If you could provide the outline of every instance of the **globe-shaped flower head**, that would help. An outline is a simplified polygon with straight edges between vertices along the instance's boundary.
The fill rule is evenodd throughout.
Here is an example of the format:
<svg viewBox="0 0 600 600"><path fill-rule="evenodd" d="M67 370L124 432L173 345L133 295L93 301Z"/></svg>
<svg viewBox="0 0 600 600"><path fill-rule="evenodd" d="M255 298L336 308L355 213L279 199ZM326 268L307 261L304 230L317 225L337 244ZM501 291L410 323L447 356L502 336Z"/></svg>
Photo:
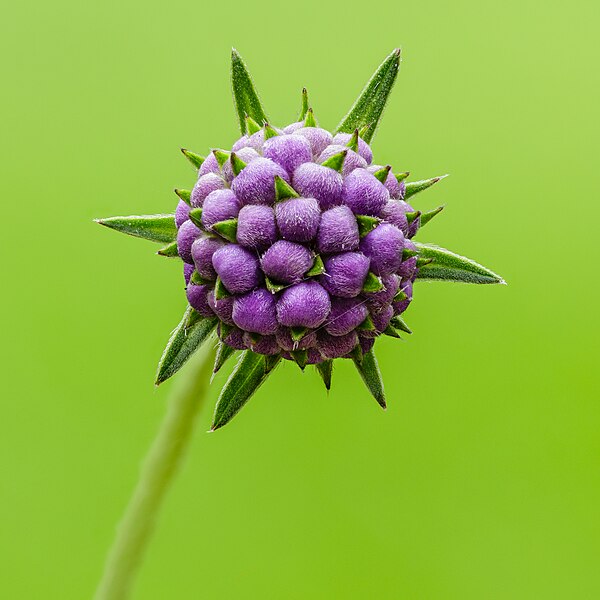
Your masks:
<svg viewBox="0 0 600 600"><path fill-rule="evenodd" d="M242 135L229 149L213 149L205 158L187 150L182 151L198 171L192 191L176 190L180 199L174 215L104 219L101 223L134 235L170 243L158 253L182 259L189 309L171 339L159 366L158 383L171 376L214 330L219 339L215 371L237 350L243 353L218 402L213 429L229 421L281 359L295 362L301 369L314 364L329 390L334 359L351 358L375 399L385 408L385 398L373 347L380 335L400 337L400 332L411 333L402 317L413 299L413 285L417 279L445 279L485 283L503 282L497 275L475 263L439 248L414 242L413 238L442 208L426 212L412 207L413 197L442 178L407 183L408 173L375 158L370 144L399 67L399 51L394 51L374 74L357 101L333 133L319 126L304 90L299 120L279 128L268 122L244 63L234 50L232 67L233 89Z"/></svg>

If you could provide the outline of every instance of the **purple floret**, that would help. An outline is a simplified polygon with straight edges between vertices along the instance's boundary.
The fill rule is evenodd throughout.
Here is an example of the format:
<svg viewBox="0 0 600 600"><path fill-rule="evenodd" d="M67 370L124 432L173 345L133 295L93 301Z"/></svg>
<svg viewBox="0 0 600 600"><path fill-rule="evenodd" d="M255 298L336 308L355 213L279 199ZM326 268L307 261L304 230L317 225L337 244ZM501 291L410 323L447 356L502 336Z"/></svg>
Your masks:
<svg viewBox="0 0 600 600"><path fill-rule="evenodd" d="M175 219L176 227L179 229L184 222L189 218L190 206L186 203L184 201L180 200L177 206L175 213Z"/></svg>
<svg viewBox="0 0 600 600"><path fill-rule="evenodd" d="M338 206L330 209L322 213L317 238L317 245L319 252L327 254L356 250L359 246L359 232L357 222L355 216L347 206Z"/></svg>
<svg viewBox="0 0 600 600"><path fill-rule="evenodd" d="M248 147L243 148L236 152L237 157L242 161L247 164L260 157L258 153L255 149ZM234 174L231 163L228 159L223 166L222 171L223 179L229 183L231 183L234 178Z"/></svg>
<svg viewBox="0 0 600 600"><path fill-rule="evenodd" d="M213 254L212 261L216 272L227 290L233 294L241 294L249 291L258 286L262 280L262 274L259 267L259 262L257 256L240 245L229 244L220 248Z"/></svg>
<svg viewBox="0 0 600 600"><path fill-rule="evenodd" d="M194 241L191 250L191 254L198 274L205 279L210 280L215 280L217 275L212 264L212 259L213 255L217 250L225 245L224 241L218 238L202 235Z"/></svg>
<svg viewBox="0 0 600 600"><path fill-rule="evenodd" d="M359 137L358 140L358 153L366 162L369 166L371 163L373 158L373 154L369 144ZM352 135L348 133L337 133L333 138L333 143L338 145L345 146L350 142Z"/></svg>
<svg viewBox="0 0 600 600"><path fill-rule="evenodd" d="M177 234L177 243L179 256L186 263L192 264L193 262L191 251L192 245L196 238L197 238L203 233L191 220L187 220L180 227Z"/></svg>
<svg viewBox="0 0 600 600"><path fill-rule="evenodd" d="M356 346L358 342L357 332L353 331L344 335L336 336L331 335L322 330L318 332L318 347L321 355L327 359L331 359L340 358L349 354Z"/></svg>
<svg viewBox="0 0 600 600"><path fill-rule="evenodd" d="M285 240L279 240L268 249L263 255L261 259L261 267L265 275L275 282L285 284L297 283L303 279L304 275L311 267L314 261L314 256L312 252L303 245Z"/></svg>
<svg viewBox="0 0 600 600"><path fill-rule="evenodd" d="M404 193L403 188L403 184L399 183L396 178L390 169L386 179L383 184L389 192L391 198L402 198ZM384 167L380 165L371 165L366 169L371 173L375 173Z"/></svg>
<svg viewBox="0 0 600 600"><path fill-rule="evenodd" d="M364 282L369 270L370 260L361 253L355 252L347 252L329 257L324 261L325 269L325 273L320 276L320 282L327 291L333 295L345 298L349 298L358 296L362 289Z"/></svg>
<svg viewBox="0 0 600 600"><path fill-rule="evenodd" d="M186 289L186 293L189 304L201 315L205 317L215 316L208 302L208 295L211 291L211 288L206 285L197 285L189 284Z"/></svg>
<svg viewBox="0 0 600 600"><path fill-rule="evenodd" d="M199 178L192 190L190 200L192 207L202 207L205 199L211 192L225 188L225 183L223 179L220 175L213 173L207 173Z"/></svg>
<svg viewBox="0 0 600 600"><path fill-rule="evenodd" d="M295 130L294 134L304 137L309 143L311 147L313 157L318 157L323 152L325 148L331 144L333 139L331 134L327 130L316 127L303 127Z"/></svg>
<svg viewBox="0 0 600 600"><path fill-rule="evenodd" d="M412 237L410 234L413 229L409 224L406 215L406 213L415 211L409 204L402 200L391 199L384 206L379 215L382 219L395 226L401 230L406 237Z"/></svg>
<svg viewBox="0 0 600 600"><path fill-rule="evenodd" d="M277 230L274 211L270 206L260 205L248 205L242 207L238 215L237 238L238 243L249 248L260 250L266 248L272 244L277 240Z"/></svg>
<svg viewBox="0 0 600 600"><path fill-rule="evenodd" d="M290 176L298 166L312 160L312 151L309 142L301 136L293 135L274 136L264 143L263 150L264 157L272 160L284 168Z"/></svg>
<svg viewBox="0 0 600 600"><path fill-rule="evenodd" d="M217 223L237 217L240 209L240 202L232 191L228 189L212 191L205 200L202 210L202 223L205 228L209 230Z"/></svg>
<svg viewBox="0 0 600 600"><path fill-rule="evenodd" d="M334 336L346 335L358 327L366 318L368 314L368 310L364 301L359 298L342 298L334 297L331 299L332 305L331 311L325 326L325 328L328 333Z"/></svg>
<svg viewBox="0 0 600 600"><path fill-rule="evenodd" d="M236 325L243 330L264 335L271 335L275 334L278 328L278 324L276 310L276 301L273 295L263 287L250 292L242 296L235 298L233 306L233 319Z"/></svg>
<svg viewBox="0 0 600 600"><path fill-rule="evenodd" d="M279 165L267 158L258 158L246 166L232 182L232 190L243 205L252 204L271 204L275 199L275 176L278 176L289 182L289 177L286 171Z"/></svg>
<svg viewBox="0 0 600 600"><path fill-rule="evenodd" d="M208 294L208 301L211 308L220 320L226 324L230 325L234 325L232 314L234 301L234 296L228 296L217 300L215 299L214 290Z"/></svg>
<svg viewBox="0 0 600 600"><path fill-rule="evenodd" d="M311 242L315 237L318 230L321 217L321 213L318 202L313 198L290 198L290 199L277 203L275 209L276 219L280 234L284 239L297 242Z"/></svg>
<svg viewBox="0 0 600 600"><path fill-rule="evenodd" d="M330 168L312 163L304 163L297 168L293 175L292 184L294 188L301 196L306 197L314 198L319 201L322 210L326 210L331 207L339 205L342 201L343 180L342 175Z"/></svg>
<svg viewBox="0 0 600 600"><path fill-rule="evenodd" d="M377 180L374 176L365 169L356 169L345 178L343 190L344 200L354 213L358 215L366 215L377 216L389 200L389 193L383 184Z"/></svg>
<svg viewBox="0 0 600 600"><path fill-rule="evenodd" d="M404 245L404 237L401 231L396 227L387 223L382 223L367 234L360 242L360 251L371 260L371 269L375 274L380 276L391 275L397 271L402 261L402 253Z"/></svg>
<svg viewBox="0 0 600 600"><path fill-rule="evenodd" d="M301 327L316 328L323 324L329 314L331 307L329 295L321 285L313 281L297 284L284 290L277 304L277 314L280 324L289 327Z"/></svg>

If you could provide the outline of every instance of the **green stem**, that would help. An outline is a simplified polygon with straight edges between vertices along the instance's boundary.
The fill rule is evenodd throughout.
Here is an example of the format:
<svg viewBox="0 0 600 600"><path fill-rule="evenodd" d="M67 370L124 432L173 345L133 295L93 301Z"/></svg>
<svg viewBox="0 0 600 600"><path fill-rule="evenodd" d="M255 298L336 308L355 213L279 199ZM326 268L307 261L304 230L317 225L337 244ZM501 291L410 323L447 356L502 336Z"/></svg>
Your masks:
<svg viewBox="0 0 600 600"><path fill-rule="evenodd" d="M212 346L209 342L196 353L172 392L166 416L143 464L139 481L117 531L116 539L109 553L102 578L96 592L94 600L125 600L129 596L137 572L141 564L145 550L152 535L159 510L184 456L193 432L197 414L206 396L212 367Z"/></svg>

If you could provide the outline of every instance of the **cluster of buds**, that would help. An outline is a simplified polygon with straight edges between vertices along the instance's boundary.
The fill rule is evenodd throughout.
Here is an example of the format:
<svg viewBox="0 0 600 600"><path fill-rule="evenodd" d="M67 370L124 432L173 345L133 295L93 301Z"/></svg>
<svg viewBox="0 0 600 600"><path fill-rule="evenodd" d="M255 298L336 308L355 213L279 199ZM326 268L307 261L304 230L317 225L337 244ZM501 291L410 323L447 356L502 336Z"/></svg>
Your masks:
<svg viewBox="0 0 600 600"><path fill-rule="evenodd" d="M229 150L213 149L206 158L186 149L181 150L197 170L197 180L192 190L176 189L179 201L174 214L102 219L100 223L123 232L168 244L158 254L182 259L189 308L170 340L160 362L157 383L164 381L181 367L194 350L216 330L220 341L214 372L237 350L244 351L218 401L213 428L218 428L230 420L282 358L297 363L301 369L314 364L329 390L333 359L352 358L373 396L385 408L385 397L373 347L378 335L400 336L400 332L411 333L402 316L412 300L415 279L440 279L477 283L503 283L502 279L481 265L443 249L412 241L417 232L443 208L422 212L408 201L443 177L407 182L408 172L394 172L390 165L375 164L370 144L399 69L399 51L394 51L379 67L348 114L333 133L318 126L305 89L302 94L302 107L298 121L280 129L269 124L244 63L234 50L232 57L232 85L242 135Z"/></svg>

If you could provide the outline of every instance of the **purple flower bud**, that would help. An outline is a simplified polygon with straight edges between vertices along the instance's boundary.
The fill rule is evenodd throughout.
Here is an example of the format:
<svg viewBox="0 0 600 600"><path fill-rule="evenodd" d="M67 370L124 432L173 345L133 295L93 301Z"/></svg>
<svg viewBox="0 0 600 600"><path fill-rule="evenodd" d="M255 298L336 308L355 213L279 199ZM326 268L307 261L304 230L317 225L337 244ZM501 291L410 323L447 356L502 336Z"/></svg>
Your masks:
<svg viewBox="0 0 600 600"><path fill-rule="evenodd" d="M334 143L325 148L321 154L320 154L317 162L322 163L329 158L343 151L348 151L343 165L342 173L344 177L348 175L357 168L367 168L367 163L363 157L343 145L339 145Z"/></svg>
<svg viewBox="0 0 600 600"><path fill-rule="evenodd" d="M406 212L413 212L414 210L409 204L401 200L394 200L392 199L387 202L381 211L379 216L384 220L401 230L405 237L409 237L409 225L406 216Z"/></svg>
<svg viewBox="0 0 600 600"><path fill-rule="evenodd" d="M359 246L359 232L357 222L354 213L346 206L339 206L330 209L322 213L320 224L317 236L317 246L320 253L334 253L357 250Z"/></svg>
<svg viewBox="0 0 600 600"><path fill-rule="evenodd" d="M333 336L322 330L318 332L318 347L321 355L327 359L333 359L342 357L352 352L359 342L357 334L353 331L347 334L339 336Z"/></svg>
<svg viewBox="0 0 600 600"><path fill-rule="evenodd" d="M278 328L275 297L269 291L264 288L259 288L244 295L235 298L233 308L233 320L237 326L246 331L256 333L263 335L274 335Z"/></svg>
<svg viewBox="0 0 600 600"><path fill-rule="evenodd" d="M371 317L376 329L375 332L375 336L381 334L389 325L391 320L394 315L394 310L391 305L388 305L380 311L372 313Z"/></svg>
<svg viewBox="0 0 600 600"><path fill-rule="evenodd" d="M403 279L412 279L415 275L417 271L417 256L414 256L403 261L397 271L397 274ZM416 251L417 249L414 243L407 239L405 239L404 246L405 249Z"/></svg>
<svg viewBox="0 0 600 600"><path fill-rule="evenodd" d="M245 147L236 152L239 159L248 164L260 156L256 150L250 147ZM222 170L223 177L226 182L231 183L234 178L234 175L231 163L228 159L224 164Z"/></svg>
<svg viewBox="0 0 600 600"><path fill-rule="evenodd" d="M411 280L403 280L400 285L400 288L408 297L404 300L394 302L392 306L396 315L403 313L408 307L412 300L413 292L413 288Z"/></svg>
<svg viewBox="0 0 600 600"><path fill-rule="evenodd" d="M324 359L323 358L317 348L309 348L307 352L307 364L317 364L322 363Z"/></svg>
<svg viewBox="0 0 600 600"><path fill-rule="evenodd" d="M223 342L232 348L238 350L242 350L246 349L246 345L244 339L244 332L238 328L234 327L228 332L226 336L223 335L221 324L219 325L218 333Z"/></svg>
<svg viewBox="0 0 600 600"><path fill-rule="evenodd" d="M314 256L312 252L303 245L283 240L279 240L268 249L261 258L261 267L266 276L279 283L296 283L302 280L305 273L312 267L314 260Z"/></svg>
<svg viewBox="0 0 600 600"><path fill-rule="evenodd" d="M340 204L342 200L343 180L342 176L332 169L312 163L304 163L297 168L293 176L293 187L301 196L313 198L319 201L321 208L324 210Z"/></svg>
<svg viewBox="0 0 600 600"><path fill-rule="evenodd" d="M360 249L371 261L371 270L377 275L382 276L389 275L397 271L402 261L402 252L404 245L404 237L401 231L396 227L387 223L382 223L366 235L360 242Z"/></svg>
<svg viewBox="0 0 600 600"><path fill-rule="evenodd" d="M377 216L389 200L389 194L384 185L365 169L356 169L345 178L343 190L344 198L345 203L350 207L355 214Z"/></svg>
<svg viewBox="0 0 600 600"><path fill-rule="evenodd" d="M346 335L352 331L366 319L368 312L365 302L358 298L342 298L332 297L331 302L332 306L331 311L325 326L326 331L331 335L335 336Z"/></svg>
<svg viewBox="0 0 600 600"><path fill-rule="evenodd" d="M198 274L205 279L212 280L216 279L216 274L212 262L213 255L217 250L225 245L224 241L217 238L202 235L194 241L191 250L191 254Z"/></svg>
<svg viewBox="0 0 600 600"><path fill-rule="evenodd" d="M205 317L215 316L208 302L208 295L212 289L205 285L197 285L189 284L186 289L186 293L189 304L201 315Z"/></svg>
<svg viewBox="0 0 600 600"><path fill-rule="evenodd" d="M291 134L305 127L305 122L303 121L299 121L291 124L287 126L282 130L286 134Z"/></svg>
<svg viewBox="0 0 600 600"><path fill-rule="evenodd" d="M359 341L363 355L369 352L373 347L375 340L374 338L370 338L364 337L360 336L362 337L359 337Z"/></svg>
<svg viewBox="0 0 600 600"><path fill-rule="evenodd" d="M347 298L358 296L362 289L367 274L369 270L370 261L367 257L360 253L356 252L347 252L329 257L324 261L325 269L325 273L320 276L320 282L331 295Z"/></svg>
<svg viewBox="0 0 600 600"><path fill-rule="evenodd" d="M247 205L242 207L238 215L237 239L238 243L244 246L258 250L264 249L274 243L277 239L277 231L274 211L270 206L258 205Z"/></svg>
<svg viewBox="0 0 600 600"><path fill-rule="evenodd" d="M314 157L318 157L328 145L332 144L332 135L327 130L316 127L303 127L296 130L294 134L304 137L309 143Z"/></svg>
<svg viewBox="0 0 600 600"><path fill-rule="evenodd" d="M290 176L299 165L308 162L312 160L312 151L309 142L301 136L293 135L281 135L269 139L264 143L263 152L264 156L272 160L284 168Z"/></svg>
<svg viewBox="0 0 600 600"><path fill-rule="evenodd" d="M384 309L392 303L394 297L400 288L400 277L394 274L382 277L382 282L385 288L381 291L372 293L365 293L364 295L368 307L371 312L378 312Z"/></svg>
<svg viewBox="0 0 600 600"><path fill-rule="evenodd" d="M214 290L208 294L208 303L213 311L221 321L229 325L234 325L232 314L234 301L234 296L229 296L217 300L215 300Z"/></svg>
<svg viewBox="0 0 600 600"><path fill-rule="evenodd" d="M300 340L296 341L291 337L290 330L280 326L276 334L277 342L282 350L289 352L297 350L304 350L315 346L317 341L317 334L313 331L306 333Z"/></svg>
<svg viewBox="0 0 600 600"><path fill-rule="evenodd" d="M286 171L279 165L267 158L258 158L246 166L234 180L231 188L243 205L250 204L270 204L274 202L275 198L275 186L274 179L277 175L289 182L289 178Z"/></svg>
<svg viewBox="0 0 600 600"><path fill-rule="evenodd" d="M205 199L211 192L225 188L225 183L222 177L214 173L208 173L200 177L192 190L190 200L192 207L202 207Z"/></svg>
<svg viewBox="0 0 600 600"><path fill-rule="evenodd" d="M191 264L194 262L191 254L191 247L196 238L203 234L202 232L197 226L193 224L191 220L186 220L180 227L177 234L177 245L180 258L185 262Z"/></svg>
<svg viewBox="0 0 600 600"><path fill-rule="evenodd" d="M358 140L358 153L366 162L369 166L371 163L373 158L373 154L369 144L359 137ZM333 144L341 145L342 146L346 146L350 140L353 134L345 133L339 133L334 136L333 140Z"/></svg>
<svg viewBox="0 0 600 600"><path fill-rule="evenodd" d="M228 189L212 191L204 202L202 213L202 223L206 229L210 229L214 224L219 222L237 217L240 208L240 204L234 193Z"/></svg>
<svg viewBox="0 0 600 600"><path fill-rule="evenodd" d="M251 148L260 153L262 150L264 142L264 130L262 129L257 132L253 134L249 135L244 135L233 145L232 150L236 153L244 148Z"/></svg>
<svg viewBox="0 0 600 600"><path fill-rule="evenodd" d="M315 238L318 229L321 216L321 212L317 200L310 198L291 198L285 201L277 203L275 207L275 211L278 229L283 239L299 242L310 242Z"/></svg>
<svg viewBox="0 0 600 600"><path fill-rule="evenodd" d="M189 282L192 275L194 271L194 266L190 264L184 263L183 268L183 273L186 286Z"/></svg>
<svg viewBox="0 0 600 600"><path fill-rule="evenodd" d="M220 174L220 168L217 160L214 154L210 153L206 158L203 163L200 167L198 173L199 177L200 177L209 173Z"/></svg>
<svg viewBox="0 0 600 600"><path fill-rule="evenodd" d="M300 327L317 328L325 321L331 309L331 305L328 293L316 281L310 281L297 284L284 290L277 304L277 314L279 322L286 327Z"/></svg>
<svg viewBox="0 0 600 600"><path fill-rule="evenodd" d="M188 204L181 200L180 200L176 208L175 215L175 219L176 227L179 229L181 226L189 217L190 208Z"/></svg>
<svg viewBox="0 0 600 600"><path fill-rule="evenodd" d="M391 170L390 170L384 183L383 184L386 188L392 198L399 198L402 193L401 185L393 174ZM370 173L374 174L375 173L384 167L380 165L372 165L367 168Z"/></svg>
<svg viewBox="0 0 600 600"><path fill-rule="evenodd" d="M213 255L212 261L213 265L223 284L228 291L233 294L242 294L251 290L259 285L262 278L258 259L253 253L239 245L231 244L227 244L216 251Z"/></svg>
<svg viewBox="0 0 600 600"><path fill-rule="evenodd" d="M261 336L256 342L251 335L245 332L244 336L244 340L246 347L251 348L253 352L265 355L274 355L280 353L280 349L274 336Z"/></svg>

